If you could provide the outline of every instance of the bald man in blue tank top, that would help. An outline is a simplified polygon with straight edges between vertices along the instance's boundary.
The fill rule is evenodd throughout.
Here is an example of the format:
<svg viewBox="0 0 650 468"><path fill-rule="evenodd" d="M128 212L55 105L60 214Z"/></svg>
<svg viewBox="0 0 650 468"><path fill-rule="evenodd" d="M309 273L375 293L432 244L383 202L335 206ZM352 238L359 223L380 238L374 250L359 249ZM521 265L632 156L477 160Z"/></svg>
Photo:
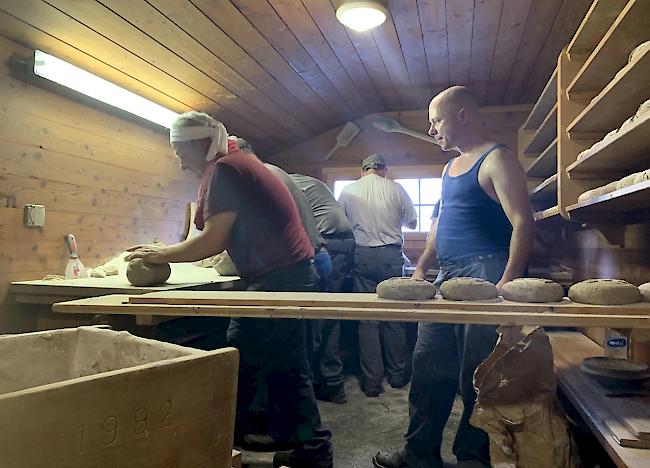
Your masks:
<svg viewBox="0 0 650 468"><path fill-rule="evenodd" d="M478 115L478 103L466 87L454 86L435 96L429 106L430 134L444 151L459 151L460 155L450 160L443 170L442 194L439 215L433 222L425 250L419 260L413 277L421 280L437 255L440 266L437 285L450 278L464 276L483 278L495 283L499 289L508 281L523 276L532 247L534 223L523 169L514 152L483 134ZM458 461L458 467L489 467L489 444L487 434L469 423L476 396L472 382L474 370L493 350L497 338L496 327L489 325L420 323L413 359L412 383L409 396L409 424L403 449L391 453L379 452L373 458L374 466L381 468L430 468L443 466L440 452L444 427L450 415L457 389L461 394L464 407L453 445L453 452Z"/></svg>

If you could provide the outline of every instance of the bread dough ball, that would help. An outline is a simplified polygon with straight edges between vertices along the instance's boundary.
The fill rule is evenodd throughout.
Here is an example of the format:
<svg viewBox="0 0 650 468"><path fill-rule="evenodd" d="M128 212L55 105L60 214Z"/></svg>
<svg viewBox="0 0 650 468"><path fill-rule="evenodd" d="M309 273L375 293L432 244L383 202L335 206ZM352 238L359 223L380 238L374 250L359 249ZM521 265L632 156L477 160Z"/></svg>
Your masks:
<svg viewBox="0 0 650 468"><path fill-rule="evenodd" d="M468 277L458 277L447 280L441 284L440 291L444 299L460 301L477 301L498 298L498 290L494 284L484 279Z"/></svg>
<svg viewBox="0 0 650 468"><path fill-rule="evenodd" d="M650 98L640 105L635 115L638 117L640 117L650 111Z"/></svg>
<svg viewBox="0 0 650 468"><path fill-rule="evenodd" d="M650 302L650 282L640 285L639 288L640 292L645 302Z"/></svg>
<svg viewBox="0 0 650 468"><path fill-rule="evenodd" d="M569 290L568 295L571 300L578 303L602 305L621 305L642 302L642 297L639 288L623 280L613 279L590 279L574 284Z"/></svg>
<svg viewBox="0 0 650 468"><path fill-rule="evenodd" d="M147 263L141 258L137 258L130 261L127 266L126 273L127 278L133 286L151 286L163 284L169 277L171 273L171 268L169 263Z"/></svg>
<svg viewBox="0 0 650 468"><path fill-rule="evenodd" d="M395 277L383 281L379 283L376 289L378 296L385 299L404 300L426 300L433 299L436 294L436 286L428 281L420 280L404 277Z"/></svg>
<svg viewBox="0 0 650 468"><path fill-rule="evenodd" d="M634 61L650 48L650 41L645 41L633 49L628 58L628 63L632 63Z"/></svg>
<svg viewBox="0 0 650 468"><path fill-rule="evenodd" d="M533 278L518 278L505 284L501 290L501 296L505 299L518 302L543 303L563 301L564 293L562 286L549 279Z"/></svg>

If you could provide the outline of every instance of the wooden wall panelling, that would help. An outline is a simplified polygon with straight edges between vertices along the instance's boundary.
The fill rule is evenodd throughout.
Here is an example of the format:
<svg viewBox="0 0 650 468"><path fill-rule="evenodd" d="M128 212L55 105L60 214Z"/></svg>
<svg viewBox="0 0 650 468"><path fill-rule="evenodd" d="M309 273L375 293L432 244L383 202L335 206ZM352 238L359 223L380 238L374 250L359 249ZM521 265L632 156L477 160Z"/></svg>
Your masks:
<svg viewBox="0 0 650 468"><path fill-rule="evenodd" d="M290 92L281 81L271 75L258 63L251 57L232 39L217 26L204 13L191 3L168 2L156 0L150 3L167 18L172 21L199 44L224 62L229 63L248 81L285 110L293 114L292 118L297 118L315 134L326 130L326 125L320 114L321 106L309 106L309 103L303 103ZM175 42L178 37L173 33L171 41ZM116 2L110 1L110 7L116 6Z"/></svg>
<svg viewBox="0 0 650 468"><path fill-rule="evenodd" d="M445 153L436 145L403 134L383 132L372 127L371 122L373 113L355 121L363 130L347 147L337 150L329 161L324 161L324 156L336 141L336 136L341 128L337 128L316 137L311 140L270 156L271 161L288 170L298 172L306 170L317 171L321 168L329 168L341 166L359 167L363 158L374 152L378 152L385 157L389 165L445 164L455 153ZM481 108L482 121L485 131L514 150L517 150L517 130L522 123L531 106L522 106ZM414 111L390 112L384 115L397 119L403 126L425 133L428 129L427 109Z"/></svg>
<svg viewBox="0 0 650 468"><path fill-rule="evenodd" d="M228 36L228 39L224 38L224 45L231 51L230 41L234 41L247 54L277 80L281 83L313 112L329 125L344 118L322 93L318 86L310 87L300 74L301 69L294 69L262 35L240 11L228 0L193 0L193 5L197 8Z"/></svg>
<svg viewBox="0 0 650 468"><path fill-rule="evenodd" d="M495 98L498 103L504 102L511 103L516 101L521 91L525 89L530 77L529 71L534 65L546 42L553 23L556 19L564 0L545 0L543 1L533 1L529 11L523 33L516 54L515 59L509 72L506 86L496 94ZM540 21L541 18L553 18L553 21Z"/></svg>
<svg viewBox="0 0 650 468"><path fill-rule="evenodd" d="M373 111L379 110L382 106L381 98L377 91L375 84L369 75L346 32L345 27L336 19L333 7L329 0L309 0L303 2L306 13L300 7L296 8L296 13L301 12L301 19L305 13L309 15L317 28L329 44L332 50L366 102Z"/></svg>
<svg viewBox="0 0 650 468"><path fill-rule="evenodd" d="M474 22L472 30L471 58L470 63L470 82L471 88L480 103L485 103L488 89L490 73L490 69L493 62L496 43L500 28L500 23L503 13L504 0L482 0L475 3Z"/></svg>
<svg viewBox="0 0 650 468"><path fill-rule="evenodd" d="M338 90L320 68L278 15L268 2L260 2L249 0L232 0L233 4L251 23L294 69L300 70L300 74L307 83L347 119L351 118L354 112L348 101L340 94Z"/></svg>
<svg viewBox="0 0 650 468"><path fill-rule="evenodd" d="M516 56L519 45L522 39L526 24L526 20L530 11L533 0L504 0L494 54L491 63L489 74L489 81L484 103L489 106L500 103L505 91Z"/></svg>
<svg viewBox="0 0 650 468"><path fill-rule="evenodd" d="M394 0L389 3L390 15L395 27L412 87L415 100L414 108L420 107L422 101L431 97L432 93L437 93L439 89L432 90L432 86L430 82L422 28L419 15L417 0Z"/></svg>
<svg viewBox="0 0 650 468"><path fill-rule="evenodd" d="M462 85L469 86L470 82L470 70L472 39L472 29L474 10L474 0L457 0L453 2L447 2L447 29L449 36L448 44L449 56L450 80L453 85Z"/></svg>
<svg viewBox="0 0 650 468"><path fill-rule="evenodd" d="M250 136L251 141L260 141L269 142L271 146L277 142L276 137L265 131L254 122L248 111L241 115L222 106L183 82L140 57L40 0L7 0L0 5L0 9L11 16L8 24L2 23L3 32L10 37L20 37L25 39L25 46L40 47L45 51L57 55L60 44L71 44L93 58L122 70L129 70L129 75L143 83L156 83L156 88L167 94L171 95L191 108L211 112L215 117L228 123L230 129ZM57 38L60 41L50 41L36 33L24 35L23 26L31 27ZM121 75L102 74L101 76L122 86ZM85 62L73 61L75 65L85 67ZM123 34L131 35L131 30L127 28ZM74 58L82 58L78 54Z"/></svg>
<svg viewBox="0 0 650 468"><path fill-rule="evenodd" d="M67 260L63 237L67 232L74 232L79 242L80 257L87 267L99 265L129 246L152 241L156 237L166 243L178 242L183 231L187 202L195 198L196 183L180 171L177 159L171 154L167 133L154 131L94 109L61 96L18 81L9 75L7 60L11 54L28 55L29 49L0 37L0 56L4 65L0 69L0 142L0 198L3 204L0 208L0 332L34 329L34 315L12 303L7 291L9 281L41 278L47 274L62 274ZM27 228L23 226L23 205L28 203L43 204L46 208L46 222L43 228Z"/></svg>
<svg viewBox="0 0 650 468"><path fill-rule="evenodd" d="M208 64L202 63L198 68L187 62L184 56L188 54L187 49L179 53L169 49L146 32L142 31L123 18L95 1L84 1L70 2L62 0L48 0L60 11L74 14L75 19L86 27L108 38L125 50L151 61L153 65L173 70L176 77L212 101L205 110L210 111L218 103L226 109L241 116L254 116L258 113L268 118L260 118L271 135L276 135L281 141L292 142L303 135L303 131L292 125L288 117L285 122L275 118L276 112L280 114L280 108L272 103L252 86L242 83L241 78L215 59L215 63ZM153 28L165 27L146 13L143 2L132 2L128 8L150 19ZM183 35L174 38L174 43L182 43ZM205 51L202 47L201 57L206 57ZM235 94L237 90L241 95Z"/></svg>
<svg viewBox="0 0 650 468"><path fill-rule="evenodd" d="M418 0L417 5L419 13L426 59L429 72L429 78L432 89L432 94L435 94L437 89L443 89L449 86L450 82L450 78L448 54L448 35L446 17L446 2L443 0Z"/></svg>

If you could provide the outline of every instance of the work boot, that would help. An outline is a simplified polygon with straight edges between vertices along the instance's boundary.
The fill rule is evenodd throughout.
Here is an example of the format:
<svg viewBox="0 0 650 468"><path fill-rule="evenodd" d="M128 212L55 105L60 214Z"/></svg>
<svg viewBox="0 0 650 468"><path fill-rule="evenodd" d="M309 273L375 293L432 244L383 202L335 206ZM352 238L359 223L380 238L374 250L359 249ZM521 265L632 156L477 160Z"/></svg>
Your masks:
<svg viewBox="0 0 650 468"><path fill-rule="evenodd" d="M401 450L389 452L380 451L375 454L372 459L374 467L379 468L443 468L442 461L436 461L432 463L424 461L420 459L416 460L407 453L405 449L401 449Z"/></svg>
<svg viewBox="0 0 650 468"><path fill-rule="evenodd" d="M330 402L338 404L343 404L347 402L346 397L345 390L343 384L337 385L328 385L325 384L321 385L317 385L314 387L315 395L318 400Z"/></svg>
<svg viewBox="0 0 650 468"><path fill-rule="evenodd" d="M273 468L279 468L283 467L294 468L333 468L333 462L331 458L319 460L302 460L297 457L293 451L289 452L276 452L273 459Z"/></svg>

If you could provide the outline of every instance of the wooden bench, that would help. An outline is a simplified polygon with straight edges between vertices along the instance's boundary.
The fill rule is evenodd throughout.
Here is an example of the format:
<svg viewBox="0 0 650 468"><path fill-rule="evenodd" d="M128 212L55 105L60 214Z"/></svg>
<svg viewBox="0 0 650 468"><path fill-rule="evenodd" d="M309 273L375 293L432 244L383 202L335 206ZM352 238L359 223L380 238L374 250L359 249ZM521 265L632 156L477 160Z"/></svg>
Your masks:
<svg viewBox="0 0 650 468"><path fill-rule="evenodd" d="M593 381L580 371L579 366L584 358L603 355L603 349L580 332L551 332L549 335L553 349L558 386L578 412L617 467L650 467L650 449L634 448L643 446L650 447L650 428L650 397L629 396L612 398L607 396L611 392Z"/></svg>

